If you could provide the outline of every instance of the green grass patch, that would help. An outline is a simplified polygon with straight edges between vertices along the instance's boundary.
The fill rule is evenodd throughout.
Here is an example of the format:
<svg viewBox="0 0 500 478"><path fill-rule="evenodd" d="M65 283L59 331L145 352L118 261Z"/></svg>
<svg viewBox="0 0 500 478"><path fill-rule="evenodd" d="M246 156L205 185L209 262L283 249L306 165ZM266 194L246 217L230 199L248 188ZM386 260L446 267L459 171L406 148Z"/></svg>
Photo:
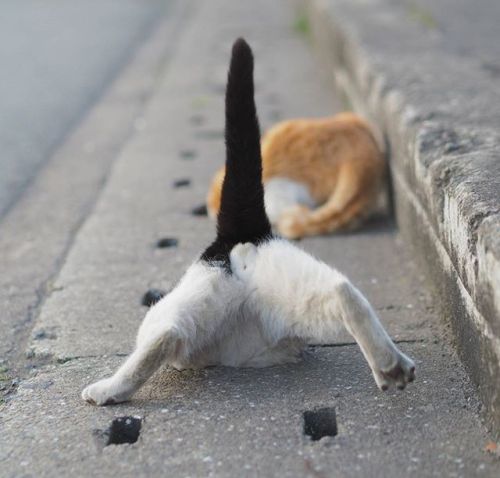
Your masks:
<svg viewBox="0 0 500 478"><path fill-rule="evenodd" d="M8 372L8 368L5 366L1 365L0 368L0 383L3 382L7 382L11 380L11 377Z"/></svg>
<svg viewBox="0 0 500 478"><path fill-rule="evenodd" d="M437 21L436 21L431 12L413 2L408 2L408 13L411 19L421 24L430 29L437 29L438 27Z"/></svg>
<svg viewBox="0 0 500 478"><path fill-rule="evenodd" d="M297 16L293 24L293 30L297 33L303 36L308 37L310 36L311 28L308 16L305 12L300 12Z"/></svg>
<svg viewBox="0 0 500 478"><path fill-rule="evenodd" d="M339 95L343 110L344 111L354 111L354 108L352 103L350 99L347 94L340 92L339 91Z"/></svg>

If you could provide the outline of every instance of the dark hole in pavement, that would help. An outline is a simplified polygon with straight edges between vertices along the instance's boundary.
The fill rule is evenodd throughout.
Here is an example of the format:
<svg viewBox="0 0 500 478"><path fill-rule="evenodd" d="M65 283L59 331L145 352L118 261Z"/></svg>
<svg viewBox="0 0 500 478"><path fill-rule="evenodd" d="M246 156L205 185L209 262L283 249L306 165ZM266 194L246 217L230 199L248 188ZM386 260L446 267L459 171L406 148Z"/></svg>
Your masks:
<svg viewBox="0 0 500 478"><path fill-rule="evenodd" d="M196 207L192 209L191 213L195 216L207 216L208 214L207 208L205 204L203 204L201 205Z"/></svg>
<svg viewBox="0 0 500 478"><path fill-rule="evenodd" d="M94 436L105 446L113 444L117 445L126 443L131 444L137 442L140 434L142 423L141 417L127 416L118 417L113 420L108 428L104 430L94 430Z"/></svg>
<svg viewBox="0 0 500 478"><path fill-rule="evenodd" d="M195 158L196 156L196 152L193 150L183 150L179 152L180 156L183 160L191 160Z"/></svg>
<svg viewBox="0 0 500 478"><path fill-rule="evenodd" d="M491 76L495 77L500 76L500 63L488 62L483 62L482 67L483 69L491 74Z"/></svg>
<svg viewBox="0 0 500 478"><path fill-rule="evenodd" d="M34 335L34 340L39 340L50 339L52 340L57 338L57 334L54 332L49 332L43 329L37 331Z"/></svg>
<svg viewBox="0 0 500 478"><path fill-rule="evenodd" d="M166 294L167 293L163 290L157 289L152 288L154 289L150 289L143 295L141 303L144 306L150 307L162 299Z"/></svg>
<svg viewBox="0 0 500 478"><path fill-rule="evenodd" d="M175 188L186 187L190 185L191 183L190 179L186 178L182 178L182 179L175 180L173 183L173 185Z"/></svg>
<svg viewBox="0 0 500 478"><path fill-rule="evenodd" d="M332 407L328 407L304 412L303 414L304 426L303 430L305 435L310 437L314 442L326 436L336 436L338 432L336 418L335 409Z"/></svg>
<svg viewBox="0 0 500 478"><path fill-rule="evenodd" d="M159 248L165 248L176 247L178 244L178 240L175 238L167 237L159 240L158 239L157 246Z"/></svg>

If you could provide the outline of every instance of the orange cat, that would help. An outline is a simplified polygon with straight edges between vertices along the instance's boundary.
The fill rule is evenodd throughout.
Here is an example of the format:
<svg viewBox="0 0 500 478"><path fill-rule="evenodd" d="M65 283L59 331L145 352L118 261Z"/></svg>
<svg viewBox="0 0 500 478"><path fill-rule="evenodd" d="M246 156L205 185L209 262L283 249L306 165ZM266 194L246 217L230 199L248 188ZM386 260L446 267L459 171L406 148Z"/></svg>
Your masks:
<svg viewBox="0 0 500 478"><path fill-rule="evenodd" d="M376 205L385 171L385 161L368 124L364 119L352 113L345 112L332 117L317 119L296 119L281 122L271 128L262 138L261 145L266 211L271 222L283 237L292 238L330 233L337 230L354 228L373 211ZM216 216L220 206L221 187L225 172L223 167L214 177L207 198L207 209L211 217Z"/></svg>

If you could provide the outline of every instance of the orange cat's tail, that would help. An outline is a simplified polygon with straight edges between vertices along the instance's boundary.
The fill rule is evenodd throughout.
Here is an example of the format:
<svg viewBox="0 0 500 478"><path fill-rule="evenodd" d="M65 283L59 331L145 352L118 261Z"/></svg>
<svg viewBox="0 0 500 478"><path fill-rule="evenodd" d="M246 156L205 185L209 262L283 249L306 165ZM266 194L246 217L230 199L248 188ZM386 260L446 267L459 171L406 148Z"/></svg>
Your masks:
<svg viewBox="0 0 500 478"><path fill-rule="evenodd" d="M254 99L253 64L253 54L248 44L241 37L233 45L226 92L225 109L226 172L222 188L221 205L217 218L217 239L205 252L201 259L209 260L214 258L225 259L233 246L238 243L250 242L256 244L271 236L271 227L264 208L264 194L262 182L262 162L260 148L260 131Z"/></svg>

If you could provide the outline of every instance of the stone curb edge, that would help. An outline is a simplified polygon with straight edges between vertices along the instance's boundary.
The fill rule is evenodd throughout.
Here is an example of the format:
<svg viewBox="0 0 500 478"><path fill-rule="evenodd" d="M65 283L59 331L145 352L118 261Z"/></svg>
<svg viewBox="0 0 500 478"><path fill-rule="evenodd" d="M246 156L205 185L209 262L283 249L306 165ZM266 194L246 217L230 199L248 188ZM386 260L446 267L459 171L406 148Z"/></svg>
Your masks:
<svg viewBox="0 0 500 478"><path fill-rule="evenodd" d="M372 65L362 44L338 17L334 18L323 0L301 0L295 3L306 16L313 42L335 88L344 95L351 109L362 114L378 126L377 139L391 151L390 167L394 192L394 205L399 228L406 241L411 244L417 259L425 271L440 303L447 321L451 325L459 354L478 388L485 410L485 417L496 435L500 434L500 204L497 209L481 197L475 190L482 177L474 171L465 171L454 167L453 162L446 157L447 149L455 147L448 133L440 126L424 120L412 113L418 109L405 100L404 91L389 87L383 72ZM489 154L487 149L475 151L473 147L459 153L473 155ZM426 161L426 156L442 154L445 160Z"/></svg>

